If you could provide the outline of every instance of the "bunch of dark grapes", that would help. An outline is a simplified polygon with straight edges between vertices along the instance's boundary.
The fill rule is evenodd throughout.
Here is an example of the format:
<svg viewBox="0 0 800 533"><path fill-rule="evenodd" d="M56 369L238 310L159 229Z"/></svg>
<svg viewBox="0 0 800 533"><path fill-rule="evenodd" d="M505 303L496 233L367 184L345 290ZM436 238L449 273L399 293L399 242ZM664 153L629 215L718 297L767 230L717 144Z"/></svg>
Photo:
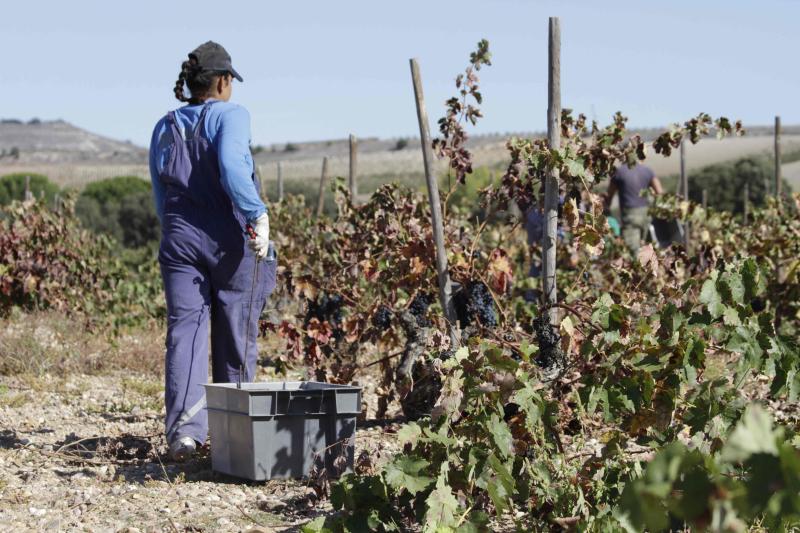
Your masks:
<svg viewBox="0 0 800 533"><path fill-rule="evenodd" d="M557 328L551 325L547 313L541 313L534 319L533 324L536 333L539 349L539 354L536 359L536 363L541 367L556 376L565 366L564 356L561 350L560 344L561 338Z"/></svg>
<svg viewBox="0 0 800 533"><path fill-rule="evenodd" d="M392 311L388 307L381 305L377 310L373 316L372 321L372 325L381 332L383 332L390 328L391 324L392 315Z"/></svg>
<svg viewBox="0 0 800 533"><path fill-rule="evenodd" d="M497 325L496 313L493 298L487 286L482 281L471 281L464 287L463 285L454 295L454 304L459 322L462 328L475 324L488 328L495 328Z"/></svg>
<svg viewBox="0 0 800 533"><path fill-rule="evenodd" d="M416 319L418 327L431 327L432 323L426 316L428 308L432 302L432 297L428 294L422 293L418 293L409 305L408 310Z"/></svg>

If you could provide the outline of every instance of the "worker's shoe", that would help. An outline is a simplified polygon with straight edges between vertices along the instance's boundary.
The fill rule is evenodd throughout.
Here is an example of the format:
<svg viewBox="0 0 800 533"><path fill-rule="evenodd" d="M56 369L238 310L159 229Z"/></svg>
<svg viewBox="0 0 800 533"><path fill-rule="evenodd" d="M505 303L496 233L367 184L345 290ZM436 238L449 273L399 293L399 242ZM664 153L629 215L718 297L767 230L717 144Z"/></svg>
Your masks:
<svg viewBox="0 0 800 533"><path fill-rule="evenodd" d="M183 436L177 438L170 443L169 448L169 454L172 460L178 462L183 462L196 452L196 445L195 440L191 437Z"/></svg>

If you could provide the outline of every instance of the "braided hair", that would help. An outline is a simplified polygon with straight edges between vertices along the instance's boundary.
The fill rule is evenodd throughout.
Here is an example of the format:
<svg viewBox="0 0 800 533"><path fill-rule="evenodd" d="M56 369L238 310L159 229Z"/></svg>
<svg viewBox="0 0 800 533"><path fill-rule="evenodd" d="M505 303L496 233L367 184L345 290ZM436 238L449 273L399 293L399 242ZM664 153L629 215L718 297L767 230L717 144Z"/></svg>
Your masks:
<svg viewBox="0 0 800 533"><path fill-rule="evenodd" d="M219 76L224 74L218 71L204 70L193 56L190 59L183 62L174 89L175 97L180 101L195 104L201 102L203 97L208 93ZM184 86L188 87L191 96L187 97L184 92Z"/></svg>

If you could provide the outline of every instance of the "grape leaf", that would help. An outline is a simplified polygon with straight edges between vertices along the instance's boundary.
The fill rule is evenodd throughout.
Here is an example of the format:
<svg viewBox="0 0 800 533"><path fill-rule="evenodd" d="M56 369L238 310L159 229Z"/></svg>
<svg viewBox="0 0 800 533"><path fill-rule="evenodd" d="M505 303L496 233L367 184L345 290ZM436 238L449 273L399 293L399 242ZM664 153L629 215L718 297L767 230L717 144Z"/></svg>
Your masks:
<svg viewBox="0 0 800 533"><path fill-rule="evenodd" d="M723 314L725 307L716 286L716 280L717 276L716 273L709 279L704 282L700 294L699 301L705 305L712 318L718 318Z"/></svg>
<svg viewBox="0 0 800 533"><path fill-rule="evenodd" d="M333 533L334 530L326 525L327 517L323 516L320 516L307 523L301 527L301 533Z"/></svg>
<svg viewBox="0 0 800 533"><path fill-rule="evenodd" d="M398 430L396 435L401 446L405 446L407 444L415 445L417 441L422 434L422 430L416 422L411 422L404 425Z"/></svg>
<svg viewBox="0 0 800 533"><path fill-rule="evenodd" d="M746 460L752 455L759 454L777 455L776 436L770 415L761 407L756 404L747 408L744 415L731 434L722 452L722 458L727 461L738 462Z"/></svg>
<svg viewBox="0 0 800 533"><path fill-rule="evenodd" d="M406 489L412 496L428 488L434 482L433 478L419 473L431 464L427 460L411 456L401 456L387 464L384 470L384 477L388 485L397 490Z"/></svg>
<svg viewBox="0 0 800 533"><path fill-rule="evenodd" d="M451 490L442 477L437 480L437 486L431 493L426 500L427 510L425 517L425 522L423 531L426 533L435 533L455 526L456 522L456 515L459 506L457 500Z"/></svg>
<svg viewBox="0 0 800 533"><path fill-rule="evenodd" d="M504 457L508 457L513 451L513 438L508 426L497 414L493 414L487 424L487 428L495 444L500 452Z"/></svg>
<svg viewBox="0 0 800 533"><path fill-rule="evenodd" d="M644 269L649 271L654 276L658 276L658 268L659 264L658 257L652 245L648 243L640 248L637 257L639 262Z"/></svg>

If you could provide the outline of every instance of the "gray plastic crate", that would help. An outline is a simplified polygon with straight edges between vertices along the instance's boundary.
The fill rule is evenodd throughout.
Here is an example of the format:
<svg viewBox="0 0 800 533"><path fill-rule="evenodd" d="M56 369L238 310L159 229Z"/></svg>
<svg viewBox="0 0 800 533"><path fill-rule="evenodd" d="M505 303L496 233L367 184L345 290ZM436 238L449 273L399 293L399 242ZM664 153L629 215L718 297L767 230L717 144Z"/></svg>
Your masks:
<svg viewBox="0 0 800 533"><path fill-rule="evenodd" d="M263 480L277 478L297 478L307 476L314 466L327 469L329 476L337 476L343 470L333 465L340 456L345 459L346 469L352 469L354 454L354 441L357 415L361 412L361 387L302 381L298 382L272 382L242 383L239 389L235 383L205 384L211 447L212 470L252 480Z"/></svg>

